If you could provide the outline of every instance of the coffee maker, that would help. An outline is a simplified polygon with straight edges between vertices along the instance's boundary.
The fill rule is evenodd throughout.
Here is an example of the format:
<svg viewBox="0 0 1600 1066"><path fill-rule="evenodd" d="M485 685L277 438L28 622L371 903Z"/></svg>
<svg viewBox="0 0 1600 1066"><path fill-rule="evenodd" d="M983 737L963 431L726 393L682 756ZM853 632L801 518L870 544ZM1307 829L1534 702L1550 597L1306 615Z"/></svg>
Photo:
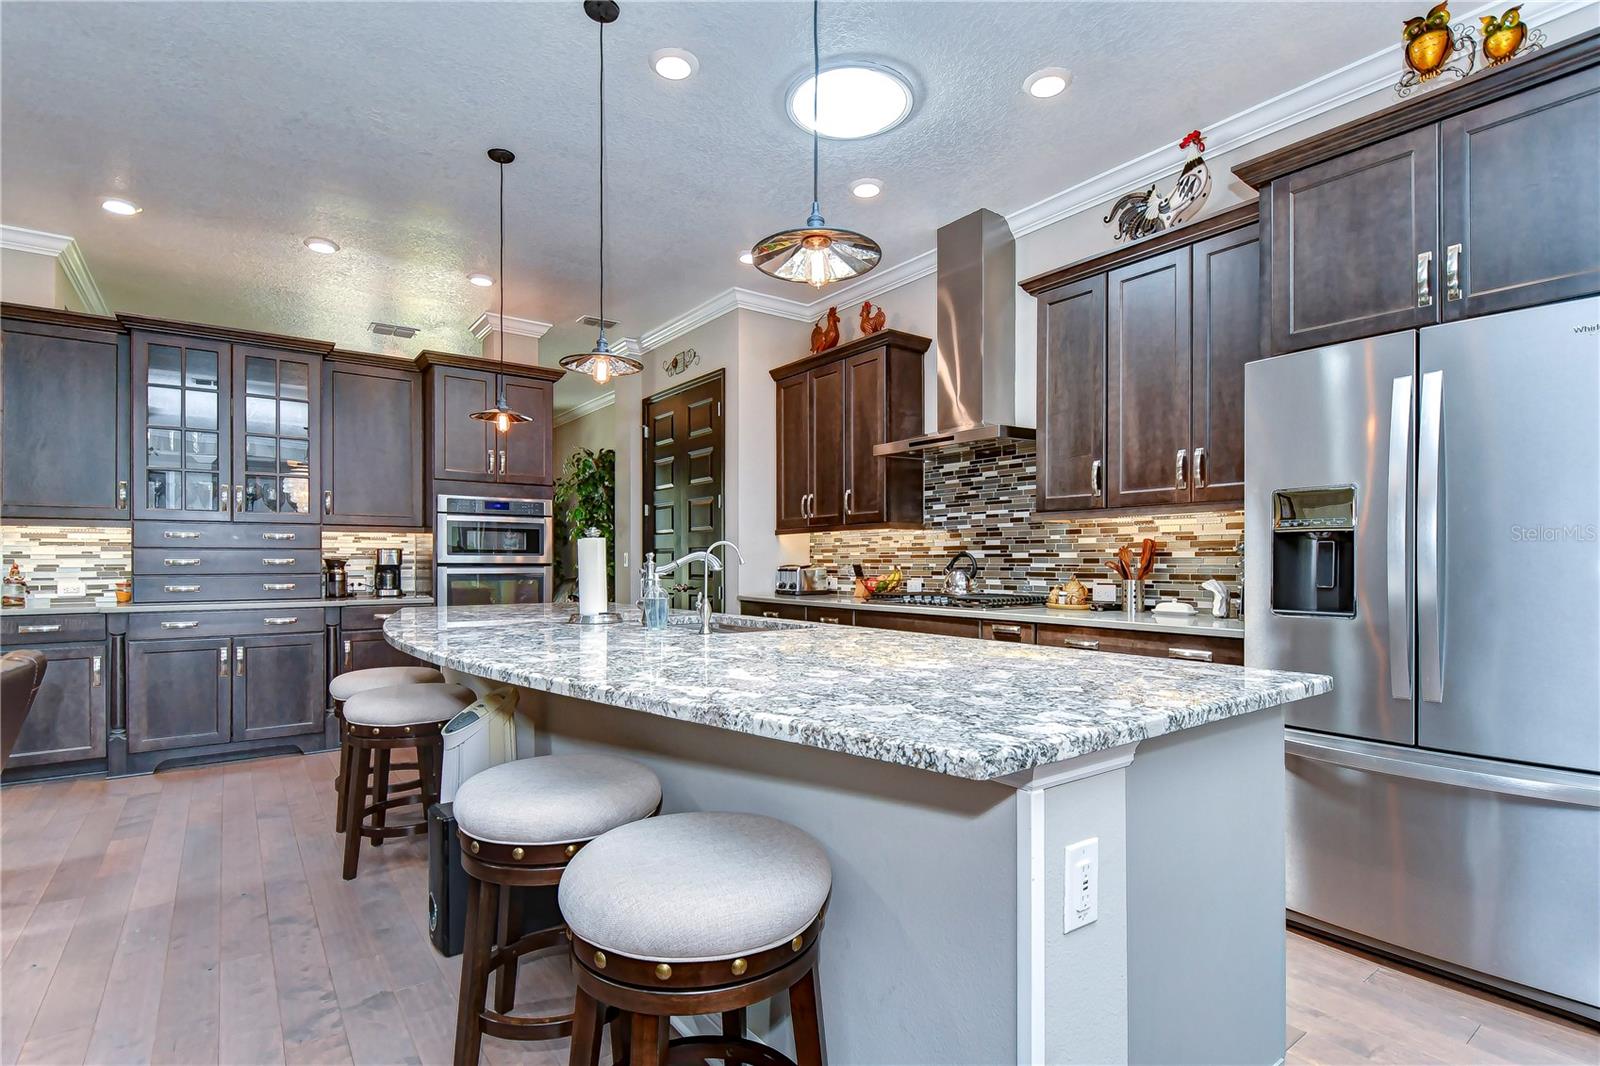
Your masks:
<svg viewBox="0 0 1600 1066"><path fill-rule="evenodd" d="M375 550L374 591L377 597L398 597L403 595L401 584L401 564L404 550L397 548L380 548Z"/></svg>
<svg viewBox="0 0 1600 1066"><path fill-rule="evenodd" d="M347 561L344 557L324 557L324 597L333 599L347 597L349 594L346 567Z"/></svg>

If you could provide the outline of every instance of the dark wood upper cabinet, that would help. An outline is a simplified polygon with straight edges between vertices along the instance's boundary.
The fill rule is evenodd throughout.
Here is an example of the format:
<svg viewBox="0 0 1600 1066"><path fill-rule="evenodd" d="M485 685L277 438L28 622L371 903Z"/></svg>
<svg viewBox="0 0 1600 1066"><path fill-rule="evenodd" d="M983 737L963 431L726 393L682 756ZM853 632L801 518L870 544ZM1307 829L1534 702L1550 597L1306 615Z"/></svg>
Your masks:
<svg viewBox="0 0 1600 1066"><path fill-rule="evenodd" d="M1107 389L1109 476L1107 483L1107 507L1121 507L1189 501L1190 331L1190 248L1181 248L1110 271L1107 280Z"/></svg>
<svg viewBox="0 0 1600 1066"><path fill-rule="evenodd" d="M810 386L807 374L801 373L776 382L777 405L776 426L776 532L803 532L807 527L807 507L810 491Z"/></svg>
<svg viewBox="0 0 1600 1066"><path fill-rule="evenodd" d="M1593 67L1445 120L1440 127L1442 198L1443 316L1447 319L1498 312L1600 292L1600 89L1600 67Z"/></svg>
<svg viewBox="0 0 1600 1066"><path fill-rule="evenodd" d="M8 306L3 327L0 397L4 410L0 451L4 466L0 478L0 514L8 518L124 520L130 518L129 428L130 406L130 364L127 338L118 332L115 321Z"/></svg>
<svg viewBox="0 0 1600 1066"><path fill-rule="evenodd" d="M1075 511L1106 506L1107 330L1106 274L1098 273L1038 294L1037 508L1042 512Z"/></svg>
<svg viewBox="0 0 1600 1066"><path fill-rule="evenodd" d="M1282 353L1432 324L1438 320L1440 298L1437 261L1439 156L1437 127L1426 127L1374 144L1274 181L1269 192L1272 255L1269 276L1272 351Z"/></svg>
<svg viewBox="0 0 1600 1066"><path fill-rule="evenodd" d="M490 423L471 419L471 412L491 408L495 401L495 374L490 371L444 366L428 370L427 385L431 400L430 430L432 475L436 480L493 481L498 449L492 444L493 430Z"/></svg>
<svg viewBox="0 0 1600 1066"><path fill-rule="evenodd" d="M323 363L322 423L323 523L331 525L421 526L424 521L421 375L416 371L396 365L378 365L366 359L333 357Z"/></svg>
<svg viewBox="0 0 1600 1066"><path fill-rule="evenodd" d="M808 525L816 528L842 525L845 453L843 449L845 390L842 363L833 363L808 372L811 417L809 449L811 457L811 498L808 510Z"/></svg>
<svg viewBox="0 0 1600 1066"><path fill-rule="evenodd" d="M553 385L563 372L541 367L521 366L501 376L489 361L445 353L424 351L417 362L424 375L425 406L429 413L425 434L430 458L427 492L433 493L432 481L498 485L548 488L554 481L553 436ZM472 412L494 407L503 376L508 407L531 417L532 421L512 425L505 435L496 431L491 423L470 418Z"/></svg>
<svg viewBox="0 0 1600 1066"><path fill-rule="evenodd" d="M922 353L908 348L884 346L850 356L842 361L845 383L844 484L843 521L846 526L897 525L921 525L922 516L923 459L919 456L876 456L872 450L879 444L916 437L924 428L920 405L903 399L922 395Z"/></svg>
<svg viewBox="0 0 1600 1066"><path fill-rule="evenodd" d="M134 518L225 521L231 518L233 469L231 380L233 365L232 344L213 338L135 331L132 335L132 370L134 473Z"/></svg>
<svg viewBox="0 0 1600 1066"><path fill-rule="evenodd" d="M514 425L498 442L504 454L497 466L497 477L500 482L527 485L552 485L554 480L553 457L553 386L551 382L507 375L505 385L508 405L514 410L532 417L531 422Z"/></svg>
<svg viewBox="0 0 1600 1066"><path fill-rule="evenodd" d="M1259 283L1260 269L1257 226L1252 225L1196 243L1192 249L1192 341L1190 457L1191 499L1197 502L1242 500L1244 477L1243 446L1244 366L1261 355Z"/></svg>
<svg viewBox="0 0 1600 1066"><path fill-rule="evenodd" d="M321 457L321 356L234 344L232 381L233 519L240 522L319 523L323 507Z"/></svg>

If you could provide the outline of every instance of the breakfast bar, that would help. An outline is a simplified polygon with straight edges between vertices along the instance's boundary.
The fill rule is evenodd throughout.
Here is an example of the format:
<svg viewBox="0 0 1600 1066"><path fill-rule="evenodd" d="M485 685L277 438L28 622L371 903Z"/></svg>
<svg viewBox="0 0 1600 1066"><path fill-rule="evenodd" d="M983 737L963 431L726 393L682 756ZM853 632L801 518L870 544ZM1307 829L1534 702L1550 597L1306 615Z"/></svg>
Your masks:
<svg viewBox="0 0 1600 1066"><path fill-rule="evenodd" d="M663 783L663 812L726 810L768 815L804 829L824 845L835 872L820 973L830 1057L847 1063L1277 1062L1284 1048L1282 705L1328 691L1328 677L734 616L715 616L712 635L700 636L697 618L675 616L667 630L646 631L627 607L616 626L573 625L568 605L407 608L385 623L385 636L395 647L453 673L482 692L510 685L519 690L518 754L621 753L647 764ZM782 1049L791 1047L786 1013L750 1014L751 1032ZM707 1018L674 1020L686 1032L709 1031Z"/></svg>

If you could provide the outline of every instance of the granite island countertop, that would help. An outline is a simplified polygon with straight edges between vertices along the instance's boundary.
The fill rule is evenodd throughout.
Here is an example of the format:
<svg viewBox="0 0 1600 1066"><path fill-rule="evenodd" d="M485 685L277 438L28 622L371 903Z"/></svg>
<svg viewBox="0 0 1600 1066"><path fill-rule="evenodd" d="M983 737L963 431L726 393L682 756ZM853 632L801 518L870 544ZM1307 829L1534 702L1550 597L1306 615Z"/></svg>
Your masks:
<svg viewBox="0 0 1600 1066"><path fill-rule="evenodd" d="M570 605L412 608L400 611L383 626L389 643L419 658L479 678L974 780L988 780L1317 695L1331 689L1330 677L889 631L721 615L717 619L730 626L779 626L765 631L699 636L695 628L645 631L634 608L615 607L627 620L615 626L572 625Z"/></svg>

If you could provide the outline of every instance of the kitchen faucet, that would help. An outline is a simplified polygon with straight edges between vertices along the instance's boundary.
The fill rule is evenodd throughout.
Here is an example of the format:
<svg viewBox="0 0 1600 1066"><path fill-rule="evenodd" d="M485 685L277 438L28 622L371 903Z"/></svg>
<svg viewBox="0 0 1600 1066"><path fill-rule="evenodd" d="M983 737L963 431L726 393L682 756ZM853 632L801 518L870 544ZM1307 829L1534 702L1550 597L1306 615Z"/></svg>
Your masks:
<svg viewBox="0 0 1600 1066"><path fill-rule="evenodd" d="M713 553L719 546L731 549L740 562L744 562L742 554L733 541L719 540L705 549L692 552L655 569L658 576L664 576L687 564L698 561L706 563L702 586L696 606L699 616L699 635L706 636L712 635L711 620L712 613L709 597L710 574L724 570L724 564Z"/></svg>

